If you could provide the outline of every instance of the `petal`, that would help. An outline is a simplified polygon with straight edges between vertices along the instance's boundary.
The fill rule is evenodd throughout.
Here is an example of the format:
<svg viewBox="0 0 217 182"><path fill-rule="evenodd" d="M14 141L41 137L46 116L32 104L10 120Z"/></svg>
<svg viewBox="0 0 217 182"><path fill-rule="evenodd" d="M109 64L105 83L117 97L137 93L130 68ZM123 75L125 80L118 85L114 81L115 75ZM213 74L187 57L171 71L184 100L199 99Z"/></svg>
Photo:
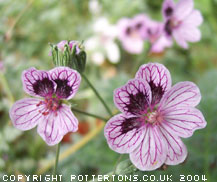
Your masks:
<svg viewBox="0 0 217 182"><path fill-rule="evenodd" d="M49 114L45 116L44 120L40 121L38 124L37 131L38 133L49 146L54 145L58 143L62 140L63 136L62 134L62 130L59 126L60 121L59 118L58 113L57 116L55 112L50 112Z"/></svg>
<svg viewBox="0 0 217 182"><path fill-rule="evenodd" d="M161 101L159 106L159 110L162 112L164 111L169 112L167 111L172 110L176 107L187 106L193 107L199 104L201 97L200 91L199 88L192 82L187 81L183 82L180 82L173 86L163 97Z"/></svg>
<svg viewBox="0 0 217 182"><path fill-rule="evenodd" d="M45 107L43 104L39 104L40 102L40 100L39 99L29 98L25 98L16 102L15 102L11 109L10 108L9 114L13 124L17 129L24 130L28 130L33 128L41 121L43 121L44 117L45 116L39 113L45 111Z"/></svg>
<svg viewBox="0 0 217 182"><path fill-rule="evenodd" d="M143 39L139 38L135 38L127 37L123 40L122 41L122 42L124 49L128 52L132 54L140 54L143 50L144 46L144 42Z"/></svg>
<svg viewBox="0 0 217 182"><path fill-rule="evenodd" d="M187 49L188 48L188 44L187 43L183 36L182 31L179 30L181 29L174 29L172 33L172 34L178 45L185 49Z"/></svg>
<svg viewBox="0 0 217 182"><path fill-rule="evenodd" d="M123 86L119 88L114 91L114 102L116 106L119 110L123 112L127 115L134 114L141 114L146 113L147 109L148 108L151 101L151 91L149 85L144 81L137 79L131 79L133 80L129 80L128 83Z"/></svg>
<svg viewBox="0 0 217 182"><path fill-rule="evenodd" d="M155 44L152 44L151 51L151 52L158 53L163 52L165 48L171 47L173 43L172 39L170 39L163 35L164 36L161 36L158 40L153 43Z"/></svg>
<svg viewBox="0 0 217 182"><path fill-rule="evenodd" d="M175 5L173 0L165 0L163 4L162 13L165 19L170 17L171 15L172 17L172 13L173 15Z"/></svg>
<svg viewBox="0 0 217 182"><path fill-rule="evenodd" d="M176 17L176 19L180 21L185 19L193 10L194 4L193 0L180 0L176 5L174 13L174 17Z"/></svg>
<svg viewBox="0 0 217 182"><path fill-rule="evenodd" d="M160 131L159 132L158 126L148 125L147 126L144 138L141 144L136 150L131 153L130 154L130 158L133 164L139 169L143 171L149 171L154 170L158 168L165 162L167 153L167 149L165 143L165 142Z"/></svg>
<svg viewBox="0 0 217 182"><path fill-rule="evenodd" d="M196 27L191 26L184 24L182 24L179 28L174 31L173 30L173 35L175 39L180 46L184 48L188 48L188 46L186 46L188 40L188 42L198 42L201 38L201 34L200 30Z"/></svg>
<svg viewBox="0 0 217 182"><path fill-rule="evenodd" d="M202 113L197 109L192 107L175 107L175 108L169 111L164 111L164 122L162 122L162 126L168 131L178 136L186 138L192 136L193 132L198 129L204 128L206 126L206 122L204 118Z"/></svg>
<svg viewBox="0 0 217 182"><path fill-rule="evenodd" d="M44 71L38 70L34 68L30 68L27 70L23 71L22 76L23 87L24 91L32 96L40 96L42 97L51 96L54 92L56 85L51 79L50 80L49 73L46 71Z"/></svg>
<svg viewBox="0 0 217 182"><path fill-rule="evenodd" d="M171 77L169 72L165 66L164 68L164 65L156 63L149 63L141 66L137 72L135 77L146 81L148 82L151 88L152 94L152 104L156 104L159 103L160 100L166 91L171 88Z"/></svg>
<svg viewBox="0 0 217 182"><path fill-rule="evenodd" d="M105 45L104 44L107 55L108 59L113 63L118 63L120 59L120 52L118 47L116 43L112 40L108 41L107 41Z"/></svg>
<svg viewBox="0 0 217 182"><path fill-rule="evenodd" d="M80 74L76 71L67 67L57 67L49 71L51 78L57 85L56 91L56 95L61 99L71 99L76 93L80 85L81 79Z"/></svg>
<svg viewBox="0 0 217 182"><path fill-rule="evenodd" d="M77 119L72 112L69 106L65 105L66 104L62 104L61 108L58 111L58 121L55 122L60 126L58 127L62 129L61 130L62 135L64 135L68 133L69 132L76 132L78 129L78 121Z"/></svg>
<svg viewBox="0 0 217 182"><path fill-rule="evenodd" d="M187 155L187 149L186 147L179 137L175 135L173 135L169 132L163 127L160 127L160 129L165 140L165 143L167 147L167 157L165 163L165 164L170 165L176 165L181 163L186 159Z"/></svg>
<svg viewBox="0 0 217 182"><path fill-rule="evenodd" d="M69 132L76 132L78 128L78 121L71 111L69 106L63 104L57 112L50 112L43 121L39 122L37 130L39 134L44 140L48 145L54 145L58 143L62 140L63 136Z"/></svg>
<svg viewBox="0 0 217 182"><path fill-rule="evenodd" d="M107 123L104 129L104 133L110 148L115 151L119 153L129 153L136 149L141 142L144 136L144 127L142 127L142 121L138 118L137 117L132 115L127 117L122 114L120 114L111 118Z"/></svg>
<svg viewBox="0 0 217 182"><path fill-rule="evenodd" d="M117 24L118 34L118 38L119 40L123 40L127 38L125 37L129 36L126 34L127 30L131 25L131 21L132 23L131 19L127 18L123 18L119 20Z"/></svg>
<svg viewBox="0 0 217 182"><path fill-rule="evenodd" d="M193 10L191 14L187 17L183 23L186 25L193 26L195 27L201 25L203 21L203 18L199 10Z"/></svg>

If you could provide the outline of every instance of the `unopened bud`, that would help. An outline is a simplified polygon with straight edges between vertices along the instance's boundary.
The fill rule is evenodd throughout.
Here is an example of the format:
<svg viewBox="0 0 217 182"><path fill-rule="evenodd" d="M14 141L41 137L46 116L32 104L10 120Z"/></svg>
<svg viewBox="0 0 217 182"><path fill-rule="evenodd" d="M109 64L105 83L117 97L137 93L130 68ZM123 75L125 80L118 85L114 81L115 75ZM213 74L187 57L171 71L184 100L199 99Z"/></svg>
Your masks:
<svg viewBox="0 0 217 182"><path fill-rule="evenodd" d="M86 62L86 53L85 53L83 45L77 41L68 41L64 40L55 45L51 45L52 51L51 49L51 54L53 58L53 61L56 66L67 66L76 70L79 72L83 72L85 68Z"/></svg>

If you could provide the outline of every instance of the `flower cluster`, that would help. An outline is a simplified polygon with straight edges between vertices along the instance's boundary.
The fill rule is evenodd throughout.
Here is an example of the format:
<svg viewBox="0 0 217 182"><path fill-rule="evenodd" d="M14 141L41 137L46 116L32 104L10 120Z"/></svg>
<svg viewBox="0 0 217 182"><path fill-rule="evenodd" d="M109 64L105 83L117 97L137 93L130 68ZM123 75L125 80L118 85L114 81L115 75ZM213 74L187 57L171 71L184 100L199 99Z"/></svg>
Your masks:
<svg viewBox="0 0 217 182"><path fill-rule="evenodd" d="M34 68L30 68L24 71L22 75L23 88L26 93L32 96L39 97L37 98L25 98L18 101L14 104L10 110L10 117L14 126L21 130L29 130L33 128L38 124L37 131L44 140L49 145L54 145L58 143L62 140L63 136L69 132L73 132L77 131L78 127L78 121L72 112L69 106L63 103L64 100L68 100L72 98L76 93L79 87L81 79L80 74L76 71L67 67L57 67L49 71L38 70Z"/></svg>
<svg viewBox="0 0 217 182"><path fill-rule="evenodd" d="M206 127L206 122L201 112L194 107L200 103L201 95L199 89L194 83L186 81L178 83L173 86L171 84L172 82L171 77L169 72L163 65L155 63L150 63L141 66L134 79L130 80L127 84L119 88L114 91L114 100L116 107L123 113L113 116L107 123L104 130L104 133L110 148L119 153L129 153L132 163L139 169L145 171L153 170L159 168L162 164L175 165L184 161L187 155L187 150L180 137L186 138L191 136L196 129L200 129Z"/></svg>
<svg viewBox="0 0 217 182"><path fill-rule="evenodd" d="M200 40L201 36L200 29L199 31L198 26L202 24L203 19L201 13L197 10L194 9L194 4L193 0L180 0L176 5L173 0L164 0L163 7L162 5L163 22L159 22L152 20L146 15L142 14L138 15L133 18L124 18L118 21L118 25L119 33L118 37L122 44L125 50L131 53L135 54L139 54L143 51L144 41L149 41L151 45L150 51L155 53L162 52L165 48L173 46L173 37L178 45L186 49L188 48L188 42L196 42Z"/></svg>

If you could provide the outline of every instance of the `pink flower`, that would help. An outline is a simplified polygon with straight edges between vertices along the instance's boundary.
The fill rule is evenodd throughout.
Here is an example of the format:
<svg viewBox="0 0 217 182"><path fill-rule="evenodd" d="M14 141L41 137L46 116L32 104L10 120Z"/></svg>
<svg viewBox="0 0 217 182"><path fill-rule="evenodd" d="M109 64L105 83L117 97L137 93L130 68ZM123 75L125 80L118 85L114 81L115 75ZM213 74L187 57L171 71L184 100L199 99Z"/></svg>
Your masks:
<svg viewBox="0 0 217 182"><path fill-rule="evenodd" d="M144 35L145 38L150 42L151 46L151 47L150 51L153 52L158 53L164 51L164 49L172 46L172 40L171 38L167 38L164 33L164 24L160 22L154 21L150 19L147 19L146 22L146 29Z"/></svg>
<svg viewBox="0 0 217 182"><path fill-rule="evenodd" d="M117 26L119 31L118 37L121 42L123 45L124 49L130 53L135 54L139 54L143 51L144 37L143 39L144 34L144 30L146 23L147 18L146 15L142 14L139 14L132 19L126 18L120 19Z"/></svg>
<svg viewBox="0 0 217 182"><path fill-rule="evenodd" d="M37 131L38 133L44 140L48 145L54 145L58 143L62 140L63 136L69 132L73 132L77 131L78 127L78 120L71 111L69 106L63 104L63 100L68 100L72 98L76 93L79 87L81 79L80 74L76 71L67 67L57 67L49 71L44 71L38 70L34 68L30 68L24 71L22 75L23 88L26 93L32 96L39 97L37 98L25 98L18 101L14 104L10 110L10 117L14 126L18 129L23 130L29 130L33 128L38 124Z"/></svg>
<svg viewBox="0 0 217 182"><path fill-rule="evenodd" d="M172 37L176 40L177 44L186 49L188 48L188 46L187 42L198 42L201 38L201 33L198 27L203 21L202 15L201 15L200 11L194 9L194 4L193 0L181 0L176 4L174 4L173 0L165 0L163 6L163 15L165 20L165 24L164 28L165 32L168 37Z"/></svg>
<svg viewBox="0 0 217 182"><path fill-rule="evenodd" d="M139 169L143 171L149 171L159 168L162 164L175 165L184 161L187 155L187 150L184 144L181 140L181 137L186 138L191 136L196 129L200 129L206 127L206 122L201 112L194 107L200 102L201 96L198 86L191 82L181 82L171 87L171 83L172 83L169 71L162 64L152 63L141 66L136 75L135 79L130 80L127 84L115 90L114 95L114 100L116 107L123 113L113 116L107 123L105 127L104 133L110 148L119 153L129 153L132 163Z"/></svg>

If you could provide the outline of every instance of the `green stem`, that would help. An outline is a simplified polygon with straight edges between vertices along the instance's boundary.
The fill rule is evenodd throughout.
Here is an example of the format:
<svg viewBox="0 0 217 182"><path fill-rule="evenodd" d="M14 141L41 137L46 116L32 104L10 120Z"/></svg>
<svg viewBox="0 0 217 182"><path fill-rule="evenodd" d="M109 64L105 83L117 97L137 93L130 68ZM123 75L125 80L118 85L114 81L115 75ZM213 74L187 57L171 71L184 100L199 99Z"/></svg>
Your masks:
<svg viewBox="0 0 217 182"><path fill-rule="evenodd" d="M57 146L56 157L55 164L54 168L53 175L56 175L57 171L58 163L59 159L60 147L61 141Z"/></svg>
<svg viewBox="0 0 217 182"><path fill-rule="evenodd" d="M94 114L85 112L74 108L72 107L71 106L71 110L76 112L79 113L92 117L103 120L104 121L108 121L108 119L102 117Z"/></svg>
<svg viewBox="0 0 217 182"><path fill-rule="evenodd" d="M112 116L112 112L111 111L107 105L98 92L95 88L90 82L86 76L82 73L80 73L86 82L94 92L95 94L104 106L109 115Z"/></svg>

